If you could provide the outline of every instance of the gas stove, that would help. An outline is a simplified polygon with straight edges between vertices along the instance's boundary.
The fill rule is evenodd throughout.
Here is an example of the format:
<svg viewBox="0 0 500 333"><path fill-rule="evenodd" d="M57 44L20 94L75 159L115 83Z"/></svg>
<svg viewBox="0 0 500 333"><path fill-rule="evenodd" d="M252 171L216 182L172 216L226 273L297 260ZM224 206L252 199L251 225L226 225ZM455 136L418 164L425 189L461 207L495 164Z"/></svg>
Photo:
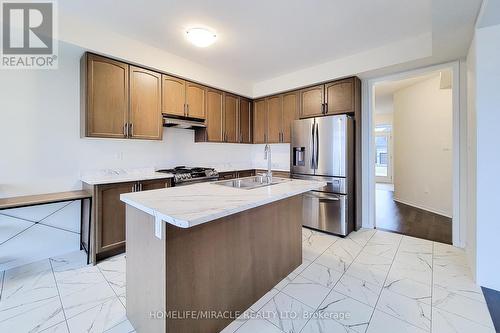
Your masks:
<svg viewBox="0 0 500 333"><path fill-rule="evenodd" d="M157 170L157 172L170 173L174 175L173 180L174 186L188 185L189 184L218 180L218 173L215 169L211 168L195 167L177 166L176 168L170 169Z"/></svg>

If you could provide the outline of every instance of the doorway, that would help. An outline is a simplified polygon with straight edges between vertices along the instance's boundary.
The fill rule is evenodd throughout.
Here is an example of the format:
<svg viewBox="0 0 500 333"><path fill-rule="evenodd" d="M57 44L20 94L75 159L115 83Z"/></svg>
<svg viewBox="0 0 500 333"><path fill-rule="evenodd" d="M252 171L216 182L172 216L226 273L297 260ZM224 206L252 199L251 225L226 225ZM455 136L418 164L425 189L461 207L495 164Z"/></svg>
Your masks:
<svg viewBox="0 0 500 333"><path fill-rule="evenodd" d="M371 132L373 156L371 172L374 180L374 227L428 240L452 244L454 187L453 188L454 168L454 153L453 76L451 68L442 68L394 79L381 80L373 84L373 100Z"/></svg>

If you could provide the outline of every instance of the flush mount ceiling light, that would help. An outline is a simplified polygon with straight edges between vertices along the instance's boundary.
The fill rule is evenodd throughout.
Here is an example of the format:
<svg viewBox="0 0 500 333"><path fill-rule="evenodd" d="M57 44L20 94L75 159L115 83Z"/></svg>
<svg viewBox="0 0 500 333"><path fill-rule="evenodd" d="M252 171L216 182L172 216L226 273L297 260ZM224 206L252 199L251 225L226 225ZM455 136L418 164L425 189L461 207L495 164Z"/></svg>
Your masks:
<svg viewBox="0 0 500 333"><path fill-rule="evenodd" d="M186 36L188 40L189 41L193 44L198 47L206 47L214 43L217 37L215 33L206 29L202 28L193 28L186 31Z"/></svg>

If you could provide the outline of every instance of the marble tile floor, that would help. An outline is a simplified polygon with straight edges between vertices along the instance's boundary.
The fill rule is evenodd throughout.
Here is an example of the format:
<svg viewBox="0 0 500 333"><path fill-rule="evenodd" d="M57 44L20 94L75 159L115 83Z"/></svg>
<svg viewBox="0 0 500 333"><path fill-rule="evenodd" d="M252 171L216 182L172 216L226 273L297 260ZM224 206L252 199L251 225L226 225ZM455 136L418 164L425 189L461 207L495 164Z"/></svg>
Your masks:
<svg viewBox="0 0 500 333"><path fill-rule="evenodd" d="M341 238L303 228L303 264L277 285L221 332L226 333L324 333L328 332L371 333L431 332L436 333L460 332L491 333L495 332L480 286L474 285L463 251L448 245L386 232L364 229ZM101 262L95 266L86 266L84 253L77 252L0 272L0 332L34 332L57 333L92 332L125 333L135 331L125 316L126 301L125 278L126 256L120 255Z"/></svg>

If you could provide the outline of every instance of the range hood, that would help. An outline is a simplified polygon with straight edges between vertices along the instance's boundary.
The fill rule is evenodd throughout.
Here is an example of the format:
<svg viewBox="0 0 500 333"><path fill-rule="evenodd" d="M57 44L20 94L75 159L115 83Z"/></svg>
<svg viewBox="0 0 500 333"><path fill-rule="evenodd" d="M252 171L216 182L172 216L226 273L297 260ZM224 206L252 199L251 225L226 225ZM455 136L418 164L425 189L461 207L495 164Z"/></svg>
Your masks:
<svg viewBox="0 0 500 333"><path fill-rule="evenodd" d="M185 129L191 129L202 128L206 127L206 126L203 120L197 120L171 117L163 115L163 126L166 127L173 127Z"/></svg>

